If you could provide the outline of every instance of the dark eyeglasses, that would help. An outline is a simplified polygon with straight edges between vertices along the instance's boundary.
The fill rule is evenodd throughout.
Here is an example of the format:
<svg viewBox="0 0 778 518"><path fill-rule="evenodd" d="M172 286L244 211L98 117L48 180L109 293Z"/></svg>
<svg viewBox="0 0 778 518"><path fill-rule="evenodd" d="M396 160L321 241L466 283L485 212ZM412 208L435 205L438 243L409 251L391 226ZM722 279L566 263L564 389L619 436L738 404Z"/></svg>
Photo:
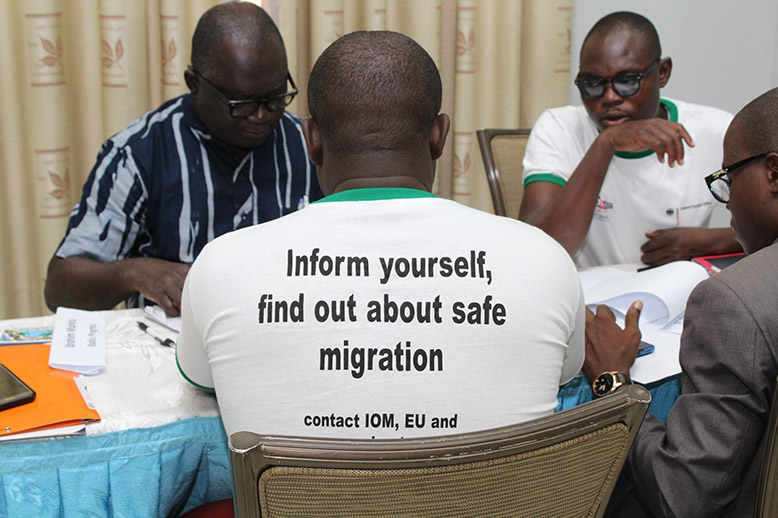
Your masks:
<svg viewBox="0 0 778 518"><path fill-rule="evenodd" d="M662 59L658 57L641 73L620 75L611 79L602 78L594 76L590 77L577 77L574 82L580 91L582 96L588 99L595 99L604 95L607 83L610 83L615 93L622 97L629 97L635 95L639 91L642 78L649 73L654 66Z"/></svg>
<svg viewBox="0 0 778 518"><path fill-rule="evenodd" d="M752 161L764 157L768 155L768 152L764 152L746 158L711 174L705 177L705 181L713 197L720 202L725 203L729 202L731 179L728 175Z"/></svg>
<svg viewBox="0 0 778 518"><path fill-rule="evenodd" d="M272 112L282 110L289 105L297 94L298 90L290 74L287 75L287 80L293 89L285 93L270 97L244 100L230 100L209 80L198 71L193 70L203 81L205 85L209 87L219 100L229 108L230 115L235 118L244 118L249 116L254 113L259 109L260 105L264 105L267 110Z"/></svg>

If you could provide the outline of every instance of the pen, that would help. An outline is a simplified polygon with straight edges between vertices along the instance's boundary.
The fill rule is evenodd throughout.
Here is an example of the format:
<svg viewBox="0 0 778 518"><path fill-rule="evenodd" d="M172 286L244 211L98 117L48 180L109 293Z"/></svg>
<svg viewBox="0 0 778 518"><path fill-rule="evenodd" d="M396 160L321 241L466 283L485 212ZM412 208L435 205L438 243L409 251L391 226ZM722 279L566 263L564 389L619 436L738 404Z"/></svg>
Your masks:
<svg viewBox="0 0 778 518"><path fill-rule="evenodd" d="M164 338L158 334L155 330L151 328L143 322L137 322L140 329L153 338L162 346L171 347L175 347L175 342L168 338Z"/></svg>
<svg viewBox="0 0 778 518"><path fill-rule="evenodd" d="M637 269L636 271L639 272L645 271L651 269L658 267L660 265L648 265L650 266L645 266Z"/></svg>

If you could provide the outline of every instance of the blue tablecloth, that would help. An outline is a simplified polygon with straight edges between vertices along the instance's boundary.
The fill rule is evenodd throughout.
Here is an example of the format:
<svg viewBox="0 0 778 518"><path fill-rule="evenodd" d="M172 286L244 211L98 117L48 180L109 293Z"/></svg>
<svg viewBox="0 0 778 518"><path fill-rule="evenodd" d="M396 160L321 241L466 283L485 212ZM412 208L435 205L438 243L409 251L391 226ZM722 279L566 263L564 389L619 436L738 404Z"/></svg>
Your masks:
<svg viewBox="0 0 778 518"><path fill-rule="evenodd" d="M231 470L226 436L220 418L209 417L188 419L153 428L128 430L92 436L4 443L0 444L0 518L114 517L119 518L172 517L204 503L232 497Z"/></svg>
<svg viewBox="0 0 778 518"><path fill-rule="evenodd" d="M666 418L670 409L681 393L681 373L644 386L649 390L652 398L649 408L649 412L666 424ZM561 387L558 396L557 412L569 408L591 401L593 397L590 385L584 375L580 375Z"/></svg>
<svg viewBox="0 0 778 518"><path fill-rule="evenodd" d="M115 518L163 518L174 517L204 503L232 497L231 471L227 440L220 417L202 417L183 420L152 428L133 429L96 435L58 439L0 443L0 518L58 518L62 517ZM664 421L670 408L680 393L680 374L646 386L652 394L650 411ZM589 384L582 375L560 388L558 411L590 401L592 397Z"/></svg>

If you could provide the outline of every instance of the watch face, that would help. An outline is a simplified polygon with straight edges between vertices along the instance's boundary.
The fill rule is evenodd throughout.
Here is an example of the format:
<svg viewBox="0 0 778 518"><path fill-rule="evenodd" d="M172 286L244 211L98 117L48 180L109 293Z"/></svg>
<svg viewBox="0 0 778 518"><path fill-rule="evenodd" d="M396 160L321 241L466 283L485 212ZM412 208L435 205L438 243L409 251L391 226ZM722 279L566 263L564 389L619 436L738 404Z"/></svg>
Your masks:
<svg viewBox="0 0 778 518"><path fill-rule="evenodd" d="M608 394L613 388L615 380L614 376L610 374L601 374L595 381L593 385L593 390L595 394L600 395Z"/></svg>

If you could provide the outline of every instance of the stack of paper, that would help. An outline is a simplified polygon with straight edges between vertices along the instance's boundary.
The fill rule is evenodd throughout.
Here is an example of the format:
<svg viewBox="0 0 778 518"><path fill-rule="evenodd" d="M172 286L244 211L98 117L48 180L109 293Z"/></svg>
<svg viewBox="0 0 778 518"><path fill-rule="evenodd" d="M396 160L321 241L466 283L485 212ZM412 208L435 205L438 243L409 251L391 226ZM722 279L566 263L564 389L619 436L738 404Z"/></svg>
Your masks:
<svg viewBox="0 0 778 518"><path fill-rule="evenodd" d="M169 317L161 307L156 305L146 306L144 308L145 313L153 320L179 333L181 329L181 316L173 317Z"/></svg>

